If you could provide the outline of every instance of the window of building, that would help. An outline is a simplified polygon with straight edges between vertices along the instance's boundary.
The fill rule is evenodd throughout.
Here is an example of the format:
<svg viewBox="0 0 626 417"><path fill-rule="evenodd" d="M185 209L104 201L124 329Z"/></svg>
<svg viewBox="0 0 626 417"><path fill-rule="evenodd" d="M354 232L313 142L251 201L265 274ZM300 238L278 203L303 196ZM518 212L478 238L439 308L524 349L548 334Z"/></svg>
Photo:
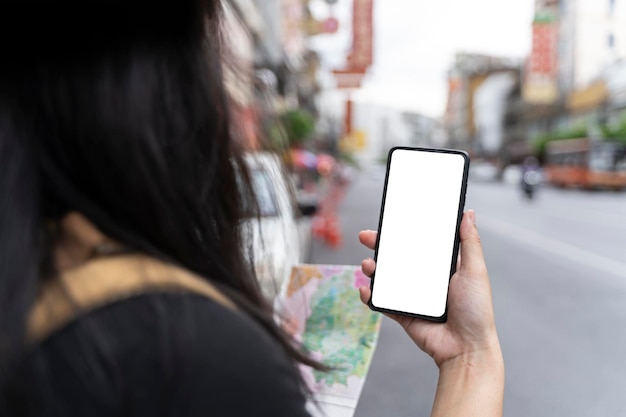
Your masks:
<svg viewBox="0 0 626 417"><path fill-rule="evenodd" d="M615 6L616 0L609 0L609 13L612 14L614 13Z"/></svg>
<svg viewBox="0 0 626 417"><path fill-rule="evenodd" d="M613 49L615 45L615 37L613 33L609 33L608 38L608 47L611 49Z"/></svg>

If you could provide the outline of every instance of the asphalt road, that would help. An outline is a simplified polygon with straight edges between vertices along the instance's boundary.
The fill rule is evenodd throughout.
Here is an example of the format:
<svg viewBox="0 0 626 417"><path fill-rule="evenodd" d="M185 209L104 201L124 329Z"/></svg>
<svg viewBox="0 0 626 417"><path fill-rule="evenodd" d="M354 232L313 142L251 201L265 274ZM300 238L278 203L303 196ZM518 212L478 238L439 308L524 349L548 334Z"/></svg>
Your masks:
<svg viewBox="0 0 626 417"><path fill-rule="evenodd" d="M569 416L578 417L626 415L626 252L626 193L590 192L542 188L533 202L525 201L516 187L498 183L469 183L466 207L475 209L493 287L497 324L506 363L505 417ZM378 346L356 413L356 417L385 416L429 416L437 380L437 370L430 358L418 350L394 322L384 319ZM385 168L374 167L356 177L345 196L339 211L345 244L334 250L314 241L311 255L313 263L358 264L362 258L372 255L371 251L361 247L356 237L359 230L377 226Z"/></svg>

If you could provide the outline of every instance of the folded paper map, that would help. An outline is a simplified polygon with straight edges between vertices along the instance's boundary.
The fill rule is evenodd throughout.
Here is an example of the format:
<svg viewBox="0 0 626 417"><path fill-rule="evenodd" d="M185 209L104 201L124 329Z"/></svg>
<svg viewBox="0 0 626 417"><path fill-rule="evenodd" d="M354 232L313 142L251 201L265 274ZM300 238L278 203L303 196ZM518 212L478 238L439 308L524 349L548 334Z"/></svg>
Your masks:
<svg viewBox="0 0 626 417"><path fill-rule="evenodd" d="M314 392L319 403L319 409L311 406L311 412L315 415L331 417L349 417L353 415L366 378L378 338L381 320L381 315L373 312L360 302L357 288L369 285L369 279L363 275L359 267L353 266L323 265L298 265L293 268L289 281L284 285L277 302L277 308L282 317L282 324L299 340L315 359L333 368L332 372L320 372L304 366L300 367L305 380Z"/></svg>

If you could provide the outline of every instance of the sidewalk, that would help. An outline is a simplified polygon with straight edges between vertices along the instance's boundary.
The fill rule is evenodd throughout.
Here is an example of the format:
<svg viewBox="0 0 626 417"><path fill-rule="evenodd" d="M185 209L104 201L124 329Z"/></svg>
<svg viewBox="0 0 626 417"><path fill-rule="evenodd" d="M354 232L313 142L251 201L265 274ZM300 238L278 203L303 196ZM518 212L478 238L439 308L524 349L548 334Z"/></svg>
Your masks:
<svg viewBox="0 0 626 417"><path fill-rule="evenodd" d="M350 180L338 176L334 176L327 179L325 183L321 185L319 192L320 196L317 212L313 218L312 225L312 236L331 248L340 248L343 244L343 237L339 213L340 205L345 195L347 190L351 184Z"/></svg>

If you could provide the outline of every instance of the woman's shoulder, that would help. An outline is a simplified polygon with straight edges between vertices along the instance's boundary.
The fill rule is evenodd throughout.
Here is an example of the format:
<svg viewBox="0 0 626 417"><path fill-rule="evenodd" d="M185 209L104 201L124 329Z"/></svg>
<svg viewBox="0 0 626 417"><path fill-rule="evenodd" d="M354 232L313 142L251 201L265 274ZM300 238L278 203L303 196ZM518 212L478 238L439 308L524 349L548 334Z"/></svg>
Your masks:
<svg viewBox="0 0 626 417"><path fill-rule="evenodd" d="M51 336L32 353L27 367L29 384L42 385L25 389L32 392L53 391L55 398L71 400L83 415L92 404L100 404L99 410L112 412L125 410L133 415L157 414L159 410L171 410L170 415L200 415L210 411L218 414L304 415L304 398L296 377L296 368L279 344L258 324L244 313L227 308L215 301L197 294L160 292L146 294L112 303L80 317ZM42 396L41 407L49 408Z"/></svg>

